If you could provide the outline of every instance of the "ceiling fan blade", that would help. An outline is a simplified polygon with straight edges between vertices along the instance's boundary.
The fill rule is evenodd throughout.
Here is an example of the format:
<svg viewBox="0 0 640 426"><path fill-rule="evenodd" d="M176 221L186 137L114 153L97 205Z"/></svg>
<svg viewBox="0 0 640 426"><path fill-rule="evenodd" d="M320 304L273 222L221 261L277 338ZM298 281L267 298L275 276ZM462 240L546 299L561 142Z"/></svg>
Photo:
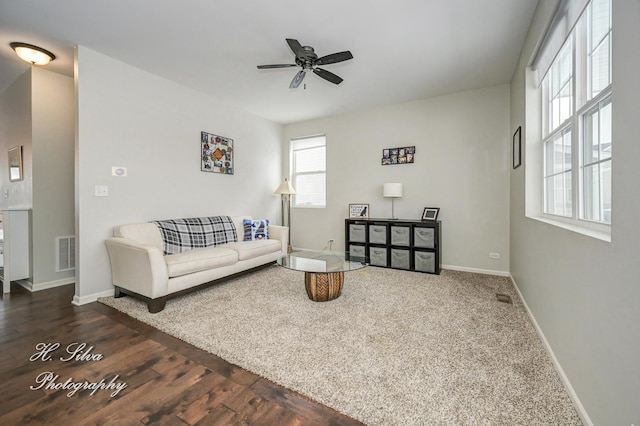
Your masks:
<svg viewBox="0 0 640 426"><path fill-rule="evenodd" d="M299 71L291 82L289 88L292 89L296 88L300 85L304 78L306 74L305 70L300 70L302 71Z"/></svg>
<svg viewBox="0 0 640 426"><path fill-rule="evenodd" d="M271 65L258 65L257 68L260 69L272 69L281 68L296 67L299 65L293 64L273 64Z"/></svg>
<svg viewBox="0 0 640 426"><path fill-rule="evenodd" d="M348 60L353 59L353 56L350 51L344 51L324 56L317 59L314 63L318 65L324 65L336 63Z"/></svg>
<svg viewBox="0 0 640 426"><path fill-rule="evenodd" d="M343 80L342 78L330 72L320 68L314 68L313 71L315 74L326 80L335 84L340 84Z"/></svg>
<svg viewBox="0 0 640 426"><path fill-rule="evenodd" d="M300 43L295 39L286 39L287 43L298 59L304 61L306 57L306 52Z"/></svg>

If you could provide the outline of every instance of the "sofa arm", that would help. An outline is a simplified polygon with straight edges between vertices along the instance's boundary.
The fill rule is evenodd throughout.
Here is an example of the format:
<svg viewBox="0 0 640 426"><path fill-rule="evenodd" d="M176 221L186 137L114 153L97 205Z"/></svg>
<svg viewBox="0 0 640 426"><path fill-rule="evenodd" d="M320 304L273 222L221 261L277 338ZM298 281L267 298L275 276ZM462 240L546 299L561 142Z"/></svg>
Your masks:
<svg viewBox="0 0 640 426"><path fill-rule="evenodd" d="M105 241L111 262L112 280L114 285L153 299L168 295L168 272L163 253L157 247L138 243L130 239L119 237L112 237Z"/></svg>
<svg viewBox="0 0 640 426"><path fill-rule="evenodd" d="M281 243L281 250L283 255L287 254L289 242L288 239L289 236L288 227L275 225L269 225L269 238L279 240Z"/></svg>

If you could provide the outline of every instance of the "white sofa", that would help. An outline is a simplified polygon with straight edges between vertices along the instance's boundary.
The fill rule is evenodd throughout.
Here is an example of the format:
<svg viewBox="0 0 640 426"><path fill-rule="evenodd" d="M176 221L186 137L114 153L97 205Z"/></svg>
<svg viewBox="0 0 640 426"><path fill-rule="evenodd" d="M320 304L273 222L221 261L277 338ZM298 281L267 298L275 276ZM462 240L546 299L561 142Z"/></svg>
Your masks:
<svg viewBox="0 0 640 426"><path fill-rule="evenodd" d="M121 297L128 294L142 299L147 302L149 312L154 313L162 311L168 298L183 294L210 282L275 262L279 258L287 253L288 241L288 227L268 225L269 239L243 241L243 220L252 216L233 216L232 219L236 229L238 241L210 247L192 249L178 254L164 255L164 242L159 228L153 223L137 223L118 226L114 228L114 236L105 240L111 262L112 278L115 289L115 297Z"/></svg>

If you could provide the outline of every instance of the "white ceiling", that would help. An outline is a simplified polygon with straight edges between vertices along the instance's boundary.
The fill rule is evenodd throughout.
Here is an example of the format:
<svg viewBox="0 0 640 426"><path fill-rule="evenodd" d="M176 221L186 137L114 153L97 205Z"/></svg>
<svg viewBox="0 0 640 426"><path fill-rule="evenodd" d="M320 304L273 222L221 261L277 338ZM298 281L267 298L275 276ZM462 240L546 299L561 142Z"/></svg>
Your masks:
<svg viewBox="0 0 640 426"><path fill-rule="evenodd" d="M8 45L13 41L32 43L54 52L58 58L47 67L53 71L73 76L73 46L81 45L210 95L218 101L236 105L255 114L280 123L288 123L509 82L538 0L325 0L316 2L288 0L0 0L0 93L30 66L20 61ZM289 84L298 69L258 70L256 64L293 63L293 55L284 38L296 38L304 45L312 45L319 56L350 49L355 59L323 67L345 79L338 87L310 73L305 80L306 88L288 89Z"/></svg>

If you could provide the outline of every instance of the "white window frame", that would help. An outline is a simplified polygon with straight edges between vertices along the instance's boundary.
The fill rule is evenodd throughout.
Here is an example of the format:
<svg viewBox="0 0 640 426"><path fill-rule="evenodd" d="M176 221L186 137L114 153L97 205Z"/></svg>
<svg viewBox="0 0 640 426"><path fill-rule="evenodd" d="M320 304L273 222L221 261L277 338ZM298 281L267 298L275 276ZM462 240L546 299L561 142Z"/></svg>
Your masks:
<svg viewBox="0 0 640 426"><path fill-rule="evenodd" d="M292 185L297 192L292 198L292 207L297 208L326 208L326 134L315 135L296 138L290 140L290 149L291 181ZM299 197L304 189L298 185L300 175L324 175L324 180L325 184L322 192L323 200L321 203L312 204L306 203L299 203ZM296 172L296 152L320 148L321 146L324 150L325 161L322 168L317 170L311 170L303 172ZM304 145L307 140L315 142L310 146L301 148L296 145Z"/></svg>
<svg viewBox="0 0 640 426"><path fill-rule="evenodd" d="M542 195L542 217L547 220L565 223L577 229L581 228L610 236L611 230L611 222L589 220L584 218L584 169L587 165L583 163L585 145L586 141L584 131L586 117L601 106L611 102L612 93L611 74L611 28L605 37L609 36L609 84L597 94L591 98L591 86L589 53L588 31L587 27L592 5L591 0L583 15L565 43L572 43L572 95L571 116L555 128L550 130L551 118L549 108L550 90L549 86L552 70L547 73L541 84L542 118ZM550 213L547 204L547 179L550 175L547 171L547 143L568 130L571 131L571 215L565 216ZM601 162L612 162L611 156ZM555 58L552 67L556 64Z"/></svg>

